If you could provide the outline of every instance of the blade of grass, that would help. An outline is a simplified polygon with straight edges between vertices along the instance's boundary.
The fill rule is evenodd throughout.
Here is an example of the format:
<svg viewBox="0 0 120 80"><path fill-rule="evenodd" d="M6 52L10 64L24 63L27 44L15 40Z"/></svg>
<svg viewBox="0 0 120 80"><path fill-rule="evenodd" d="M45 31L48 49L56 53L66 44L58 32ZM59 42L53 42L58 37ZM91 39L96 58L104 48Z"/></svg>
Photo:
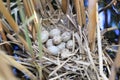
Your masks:
<svg viewBox="0 0 120 80"><path fill-rule="evenodd" d="M39 60L41 61L43 60L41 60L43 55L42 51L42 47L41 34L41 20L39 21L38 17L34 8L33 2L31 1L30 0L33 11L33 13L35 16L34 22L36 31L37 33L38 44L39 52ZM38 68L39 75L39 79L42 80L43 77L42 72L42 66L36 65L37 70Z"/></svg>
<svg viewBox="0 0 120 80"><path fill-rule="evenodd" d="M33 8L34 12L33 12L35 16L35 20L34 21L37 32L38 46L39 44L38 48L39 46L39 58L41 59L43 55L42 52L42 47L41 34L41 19L40 22L35 11L32 1L31 0L31 5Z"/></svg>
<svg viewBox="0 0 120 80"><path fill-rule="evenodd" d="M42 47L41 34L41 24L40 26L41 22L41 19L40 22L37 18L36 16L36 18L38 21L37 20L38 24L37 22L35 26L37 27L37 35L38 43L39 55L39 60L41 60L43 55L42 51ZM39 70L40 80L42 80L42 75L43 77L42 72L42 67L40 65L38 69Z"/></svg>
<svg viewBox="0 0 120 80"><path fill-rule="evenodd" d="M42 57L42 43L40 35L41 36L40 30L42 30L40 28L39 21L37 17L37 15L34 8L32 1L31 0L29 5L32 6L30 7L32 11L33 9L33 13L35 16L34 23L37 31L37 35L39 44L38 48L39 46L39 56L40 60ZM39 76L40 80L42 80L42 67L40 66L35 62L33 62L37 69L39 73L40 77ZM31 47L32 45L31 41L28 35L28 31L26 26L25 29L25 33L28 44L30 47L31 50L33 48ZM22 10L20 10L21 12L21 17L24 23L24 19L25 20L23 15L24 15ZM27 21L26 19L25 23Z"/></svg>
<svg viewBox="0 0 120 80"><path fill-rule="evenodd" d="M36 26L38 26L37 36L38 40L39 48L39 58L41 59L43 55L42 51L42 47L41 34L41 25L39 24L41 24L41 20L39 21L40 23L36 24Z"/></svg>
<svg viewBox="0 0 120 80"><path fill-rule="evenodd" d="M31 41L28 34L29 33L27 28L24 24L25 34L26 40L28 44L30 52L32 55L33 57L33 55L32 42ZM20 0L17 1L19 1L18 4L20 12L20 15L22 22L26 22L28 20L25 19L25 15L21 6L20 5Z"/></svg>

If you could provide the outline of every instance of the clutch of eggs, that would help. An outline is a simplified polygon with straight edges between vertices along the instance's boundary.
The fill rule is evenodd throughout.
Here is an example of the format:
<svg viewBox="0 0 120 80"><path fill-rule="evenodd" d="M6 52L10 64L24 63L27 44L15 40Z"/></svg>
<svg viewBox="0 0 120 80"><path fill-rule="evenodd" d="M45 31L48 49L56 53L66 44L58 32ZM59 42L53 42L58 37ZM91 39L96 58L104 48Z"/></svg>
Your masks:
<svg viewBox="0 0 120 80"><path fill-rule="evenodd" d="M41 39L44 46L44 43L47 49L50 53L50 54L54 55L58 55L61 51L62 58L63 57L64 58L66 58L65 55L63 54L65 54L66 54L66 56L69 56L65 53L71 53L70 52L69 50L71 50L73 46L73 40L71 40L72 35L71 34L70 32L66 31L62 33L61 34L61 30L57 28L53 29L49 31L45 30L46 29L42 30L41 35ZM64 56L64 57L63 56L64 55Z"/></svg>

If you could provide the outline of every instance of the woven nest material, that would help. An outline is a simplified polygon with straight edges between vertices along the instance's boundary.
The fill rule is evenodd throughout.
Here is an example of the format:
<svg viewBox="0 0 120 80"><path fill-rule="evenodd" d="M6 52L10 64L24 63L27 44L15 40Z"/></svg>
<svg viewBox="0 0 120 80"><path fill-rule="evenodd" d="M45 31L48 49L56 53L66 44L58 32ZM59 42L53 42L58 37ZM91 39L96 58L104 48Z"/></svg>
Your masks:
<svg viewBox="0 0 120 80"><path fill-rule="evenodd" d="M73 29L75 27L72 27L68 28L68 26L64 26L64 25L60 23L56 23L56 25L52 25L48 24L48 25L44 27L49 33L50 31L50 30L58 28L56 29L59 29L63 34L63 32L68 31L73 34L72 35L71 40L73 40L73 44L74 42L72 49L70 50L70 54L65 53L63 54L67 57L66 58L62 58L61 53L60 53L57 55L52 55L46 47L45 42L43 45L43 51L44 55L42 59L42 65L45 66L43 69L45 72L47 69L47 73L50 75L46 78L52 80L56 79L60 79L67 80L65 79L74 80L82 79L86 80L90 79L92 80L96 80L98 75L100 74L97 72L98 68L96 68L98 65L98 54L94 54L91 52L90 51L88 43L87 34L86 36L86 31L85 27L81 32L80 28L79 30ZM35 44L34 47L33 47L36 52L38 48L37 46L39 45Z"/></svg>
<svg viewBox="0 0 120 80"><path fill-rule="evenodd" d="M17 68L18 69L32 80L40 80L39 78L43 77L42 78L42 80L103 80L107 78L110 73L110 66L113 62L109 55L108 55L106 50L111 50L109 51L118 52L111 49L112 46L108 43L106 39L104 39L104 34L108 30L103 31L103 32L101 31L102 34L102 38L98 38L96 35L94 51L91 51L90 46L90 44L88 38L89 34L88 29L88 23L86 17L85 20L86 22L84 26L79 26L77 22L76 14L73 14L72 9L73 4L68 4L71 5L71 6L68 12L70 13L63 14L59 5L58 4L58 0L55 0L57 5L58 9L54 9L52 6L51 2L52 0L42 0L40 1L38 0L39 4L43 5L39 7L38 5L34 4L35 7L38 7L39 11L36 11L38 16L36 19L36 13L25 14L26 17L29 17L25 18L25 22L17 23L18 17L19 16L15 16L15 21L12 21L17 25L19 26L15 27L14 26L11 21L8 20L12 18L12 17L8 18L10 17L5 18L4 15L1 20L5 27L6 36L10 41L2 43L4 44L6 43L12 45L16 45L21 49L17 50L14 50L15 55L18 57L14 56L10 56L9 55L10 59L6 61L12 63L8 65L10 65ZM64 42L64 40L60 41L65 43L65 47L69 52L70 53L60 50L57 53L57 55L53 55L50 51L46 45L46 43L48 40L43 43L42 42L42 47L40 49L40 43L38 38L37 29L36 32L34 30L36 29L35 25L37 24L37 19L39 19L40 23L39 27L41 28L41 32L44 30L48 31L49 34L51 30L55 29L59 29L61 32L60 36L65 32L69 32L71 35L70 39ZM22 0L19 5L17 3L13 3L21 7L24 11L30 8L34 10L32 5L32 1L30 0L30 5L28 0L28 3L27 0ZM68 49L66 45L69 40L72 40L72 48ZM15 9L10 12L16 15L18 14L18 12L19 8L17 6ZM87 10L85 10L85 14L89 19L87 12ZM103 41L101 46L101 41L99 44L99 39ZM98 29L97 33L101 34L99 30ZM54 44L54 46L58 46L58 44ZM26 47L26 44L31 45ZM103 47L103 50L98 49ZM49 35L49 39L54 39L50 37ZM10 26L13 25L11 30ZM18 28L19 32L16 32ZM31 52L33 50L29 50L29 48L34 50ZM28 35L26 38L26 34ZM97 35L100 37L101 35ZM42 50L42 54L40 53ZM5 11L1 12L4 13L4 12ZM24 4L27 3L26 5ZM27 11L30 12L32 11ZM12 59L14 58L15 60ZM16 63L21 63L19 64ZM24 9L25 6L25 10Z"/></svg>

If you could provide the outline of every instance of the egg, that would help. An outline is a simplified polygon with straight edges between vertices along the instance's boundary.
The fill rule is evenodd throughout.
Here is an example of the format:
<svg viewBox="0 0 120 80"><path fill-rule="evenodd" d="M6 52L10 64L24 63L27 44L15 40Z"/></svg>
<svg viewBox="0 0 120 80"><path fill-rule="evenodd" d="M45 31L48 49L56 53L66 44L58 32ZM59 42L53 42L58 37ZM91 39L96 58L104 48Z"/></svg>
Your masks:
<svg viewBox="0 0 120 80"><path fill-rule="evenodd" d="M67 41L71 38L71 33L66 31L67 32L65 32L61 35L62 39L62 41L66 42Z"/></svg>
<svg viewBox="0 0 120 80"><path fill-rule="evenodd" d="M51 46L47 48L49 52L53 55L58 55L58 54L60 50L58 47L54 46Z"/></svg>
<svg viewBox="0 0 120 80"><path fill-rule="evenodd" d="M57 29L52 29L50 32L50 37L53 38L55 36L57 36L61 34L61 31L60 30L56 28Z"/></svg>
<svg viewBox="0 0 120 80"><path fill-rule="evenodd" d="M47 30L43 27L42 26L41 31L44 31Z"/></svg>
<svg viewBox="0 0 120 80"><path fill-rule="evenodd" d="M68 58L71 54L71 52L67 49L63 49L61 52L61 58L63 59Z"/></svg>
<svg viewBox="0 0 120 80"><path fill-rule="evenodd" d="M72 49L73 47L73 40L68 40L70 41L67 41L66 47L69 49Z"/></svg>
<svg viewBox="0 0 120 80"><path fill-rule="evenodd" d="M41 37L42 43L44 43L48 40L49 36L49 32L45 30L41 32Z"/></svg>
<svg viewBox="0 0 120 80"><path fill-rule="evenodd" d="M65 47L66 43L64 42L60 43L57 47L61 50L66 48Z"/></svg>
<svg viewBox="0 0 120 80"><path fill-rule="evenodd" d="M46 47L48 47L53 46L53 39L48 39L46 43Z"/></svg>
<svg viewBox="0 0 120 80"><path fill-rule="evenodd" d="M59 36L54 36L53 38L53 42L56 46L56 44L60 44L62 40L61 36L57 35Z"/></svg>

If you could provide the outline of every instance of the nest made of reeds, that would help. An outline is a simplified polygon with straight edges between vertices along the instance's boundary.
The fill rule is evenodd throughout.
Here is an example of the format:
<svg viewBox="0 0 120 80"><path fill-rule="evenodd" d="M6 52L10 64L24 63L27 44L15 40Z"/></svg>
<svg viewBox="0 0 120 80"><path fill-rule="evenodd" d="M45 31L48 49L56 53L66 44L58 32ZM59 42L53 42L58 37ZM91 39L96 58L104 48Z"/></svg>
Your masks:
<svg viewBox="0 0 120 80"><path fill-rule="evenodd" d="M3 50L10 55L6 55L6 58L4 58L6 63L5 64L16 68L26 75L27 75L29 79L34 80L107 80L110 73L110 66L113 62L111 58L109 56L106 51L106 49L110 49L109 45L103 35L107 30L105 30L102 32L100 30L98 20L98 13L96 9L97 9L96 2L94 2L95 5L87 7L84 7L83 0L77 1L79 0L73 0L75 1L70 4L67 0L62 0L61 4L59 0L49 0L18 0L15 2L11 2L7 0L7 2L2 2L4 1L0 0L0 10L1 14L0 25L1 23L0 29L2 41L1 44L1 50ZM67 42L68 41L61 41L61 43L64 42L65 46L63 50L66 49L70 52L69 53L65 51L59 50L56 55L52 54L48 49L46 45L46 42L50 39L54 39L49 37L48 35L48 39L43 43L42 44L41 37L41 32L45 30L49 33L49 32L54 29L58 29L61 31L60 36L65 32L70 32L71 36L69 40L72 40L72 48L68 50L66 46ZM4 77L8 80L7 76L5 76L13 73L5 73L5 75L1 75L3 73L0 73L1 79ZM13 48L14 44L20 48L18 50L14 50ZM90 7L95 8L91 14L90 11ZM22 76L18 76L22 79L26 79ZM13 54L17 55L18 57L13 56ZM14 20L13 18L11 15L14 15ZM73 9L73 8L75 8L75 13ZM96 15L93 17L94 13ZM0 68L0 72L1 70L3 68ZM1 58L3 56L1 55L0 55ZM94 27L97 26L98 28ZM86 20L89 19L89 21ZM16 77L15 80L17 80ZM102 36L101 35L103 32ZM3 64L2 62L1 65Z"/></svg>

